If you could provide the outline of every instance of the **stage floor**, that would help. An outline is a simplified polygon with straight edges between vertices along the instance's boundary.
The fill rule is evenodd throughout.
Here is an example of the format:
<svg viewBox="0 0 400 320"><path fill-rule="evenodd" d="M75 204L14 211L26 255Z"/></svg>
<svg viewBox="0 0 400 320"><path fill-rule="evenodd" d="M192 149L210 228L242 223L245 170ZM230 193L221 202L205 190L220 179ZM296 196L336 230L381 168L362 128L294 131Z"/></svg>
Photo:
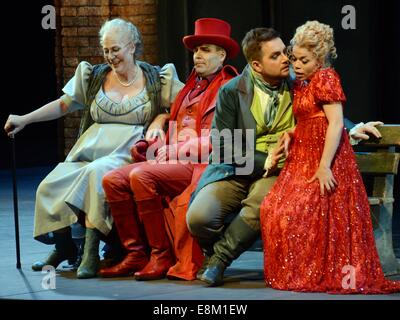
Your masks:
<svg viewBox="0 0 400 320"><path fill-rule="evenodd" d="M37 300L181 300L328 300L336 299L345 300L400 300L400 294L384 295L339 295L299 293L280 291L266 288L263 279L262 252L250 251L243 254L226 272L225 286L216 288L207 288L199 281L192 282L164 280L144 282L138 282L131 278L104 279L98 278L83 280L77 279L73 271L64 270L62 266L57 269L54 289L42 286L42 282L49 284L45 279L46 274L32 271L31 266L33 262L46 256L52 248L32 239L35 190L39 183L52 168L51 167L18 170L18 188L22 270L16 269L16 263L12 188L10 171L0 171L0 250L1 254L0 265L0 299ZM396 254L399 258L400 236L395 233ZM399 275L392 279L400 279Z"/></svg>

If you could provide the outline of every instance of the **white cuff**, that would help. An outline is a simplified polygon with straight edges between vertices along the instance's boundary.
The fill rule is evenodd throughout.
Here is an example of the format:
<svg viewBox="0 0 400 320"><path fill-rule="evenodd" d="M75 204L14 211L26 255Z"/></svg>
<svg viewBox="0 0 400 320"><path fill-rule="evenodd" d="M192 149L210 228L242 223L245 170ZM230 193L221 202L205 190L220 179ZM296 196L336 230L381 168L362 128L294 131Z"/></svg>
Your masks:
<svg viewBox="0 0 400 320"><path fill-rule="evenodd" d="M352 135L356 133L356 130L364 125L364 123L362 122L360 123L359 123L352 128L349 133L350 143L353 146L358 144L362 139L357 139L352 137Z"/></svg>
<svg viewBox="0 0 400 320"><path fill-rule="evenodd" d="M269 153L265 162L264 166L264 170L266 170L266 171L263 176L263 177L267 177L269 171L272 167L272 158L270 154L271 153Z"/></svg>

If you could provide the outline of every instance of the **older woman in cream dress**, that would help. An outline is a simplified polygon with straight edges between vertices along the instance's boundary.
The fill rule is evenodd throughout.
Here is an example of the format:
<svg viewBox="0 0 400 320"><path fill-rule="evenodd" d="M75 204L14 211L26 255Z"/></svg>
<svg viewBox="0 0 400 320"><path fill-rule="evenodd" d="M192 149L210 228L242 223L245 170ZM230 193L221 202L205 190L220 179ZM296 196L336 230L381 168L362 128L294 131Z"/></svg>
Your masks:
<svg viewBox="0 0 400 320"><path fill-rule="evenodd" d="M121 19L115 19L105 23L100 30L100 40L107 64L93 66L86 62L81 62L76 70L75 75L63 89L64 95L60 98L27 115L20 116L10 115L4 128L11 136L30 123L55 119L75 110L83 110L83 115L79 138L64 162L59 164L41 183L37 189L35 212L34 237L39 240L43 234L54 232L55 248L45 260L34 263L32 267L35 271L41 270L44 265L58 266L63 260L76 260L77 250L72 240L70 226L78 221L79 214L85 216L86 236L83 258L77 272L78 278L88 278L96 276L99 262L99 232L106 235L111 231L113 221L106 204L101 182L104 174L113 169L131 163L130 148L135 142L143 138L147 130L161 128L168 116L162 112L169 107L177 93L183 85L178 79L173 64L167 64L161 69L137 60L142 50L141 34L133 24Z"/></svg>

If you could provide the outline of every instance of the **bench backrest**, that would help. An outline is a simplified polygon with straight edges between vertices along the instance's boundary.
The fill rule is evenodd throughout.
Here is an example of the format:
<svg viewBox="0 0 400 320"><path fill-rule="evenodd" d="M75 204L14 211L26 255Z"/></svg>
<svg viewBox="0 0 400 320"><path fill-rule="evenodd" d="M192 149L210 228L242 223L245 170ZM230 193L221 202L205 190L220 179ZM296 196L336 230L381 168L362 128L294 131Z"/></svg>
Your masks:
<svg viewBox="0 0 400 320"><path fill-rule="evenodd" d="M359 146L355 146L354 149L356 152L356 158L359 169L365 178L367 186L372 183L372 191L370 195L370 205L377 205L385 203L394 203L393 195L394 175L398 174L398 170L400 157L400 153L396 152L396 147L400 147L400 125L385 125L377 127L383 137L379 139L370 136L369 140L362 142ZM367 180L372 178L372 182Z"/></svg>

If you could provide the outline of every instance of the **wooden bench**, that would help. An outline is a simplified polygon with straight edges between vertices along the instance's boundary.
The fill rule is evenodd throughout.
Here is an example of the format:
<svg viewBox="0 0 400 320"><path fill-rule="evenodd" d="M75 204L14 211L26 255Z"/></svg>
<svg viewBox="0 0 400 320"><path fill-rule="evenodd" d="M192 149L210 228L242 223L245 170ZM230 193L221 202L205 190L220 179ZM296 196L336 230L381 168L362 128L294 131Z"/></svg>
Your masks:
<svg viewBox="0 0 400 320"><path fill-rule="evenodd" d="M394 194L393 193L395 176L398 172L400 153L396 152L396 147L400 147L400 125L385 125L378 128L382 135L382 139L376 139L374 136L354 147L357 163L362 174L368 193L376 245L385 275L391 275L400 273L400 265L396 259L393 248L392 237L392 222L393 214L400 214L400 212L393 213Z"/></svg>

